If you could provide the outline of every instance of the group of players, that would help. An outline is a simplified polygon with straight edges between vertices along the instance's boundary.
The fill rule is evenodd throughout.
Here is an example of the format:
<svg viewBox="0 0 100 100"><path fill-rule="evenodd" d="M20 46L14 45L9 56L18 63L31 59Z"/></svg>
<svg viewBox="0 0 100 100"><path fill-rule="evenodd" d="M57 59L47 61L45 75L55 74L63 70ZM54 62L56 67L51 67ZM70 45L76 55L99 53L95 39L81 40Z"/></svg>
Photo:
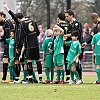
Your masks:
<svg viewBox="0 0 100 100"><path fill-rule="evenodd" d="M35 61L37 65L37 69L39 77L39 81L47 84L50 83L59 84L63 84L65 83L64 78L64 71L63 66L65 65L66 78L66 82L70 84L75 84L74 75L76 76L76 84L80 84L83 83L82 78L82 72L81 61L83 49L82 48L80 50L80 43L84 49L85 44L92 40L92 36L84 43L83 44L82 26L80 22L74 18L74 14L73 10L69 9L64 13L59 13L57 19L57 25L54 26L53 31L50 29L46 31L46 38L43 43L42 47L43 53L43 59L45 62L45 72L47 80L43 82L42 77L42 65L40 59L39 52L39 48L37 36L39 36L39 31L37 25L35 21L28 18L25 18L23 14L21 13L14 14L8 7L6 2L4 2L3 6L8 12L14 20L14 24L12 23L10 19L6 19L6 15L2 12L0 12L0 24L3 28L1 36L2 39L0 41L4 41L4 46L3 65L3 73L2 82L5 83L20 83L19 79L20 75L21 66L23 66L24 74L24 78L22 82L23 83L38 83L38 81L36 78L35 73L32 66L34 62ZM98 14L94 13L91 16L92 21L97 24L96 25L94 33L95 34L99 33L97 27L99 23L98 18ZM9 69L10 75L10 79L6 81L8 67ZM56 66L56 81L52 81L54 80L54 66ZM51 69L51 78L49 77L49 73ZM54 32L54 38L51 37ZM67 20L67 24L65 20L65 18ZM96 83L100 83L97 80ZM63 77L60 79L61 75ZM70 75L71 77L71 82L70 79ZM70 41L73 40L74 42ZM64 44L64 49L63 47ZM54 65L53 63L54 60Z"/></svg>

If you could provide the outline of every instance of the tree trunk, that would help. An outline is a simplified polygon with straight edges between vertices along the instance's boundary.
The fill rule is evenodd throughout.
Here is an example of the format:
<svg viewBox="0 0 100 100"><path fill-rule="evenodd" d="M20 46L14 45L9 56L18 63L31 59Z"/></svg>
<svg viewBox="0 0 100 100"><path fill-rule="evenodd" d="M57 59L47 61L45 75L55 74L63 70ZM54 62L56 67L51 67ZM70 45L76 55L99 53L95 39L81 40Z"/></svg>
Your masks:
<svg viewBox="0 0 100 100"><path fill-rule="evenodd" d="M49 0L45 0L47 7L47 29L51 28L50 27L50 1Z"/></svg>
<svg viewBox="0 0 100 100"><path fill-rule="evenodd" d="M66 0L67 5L66 10L71 9L71 0Z"/></svg>

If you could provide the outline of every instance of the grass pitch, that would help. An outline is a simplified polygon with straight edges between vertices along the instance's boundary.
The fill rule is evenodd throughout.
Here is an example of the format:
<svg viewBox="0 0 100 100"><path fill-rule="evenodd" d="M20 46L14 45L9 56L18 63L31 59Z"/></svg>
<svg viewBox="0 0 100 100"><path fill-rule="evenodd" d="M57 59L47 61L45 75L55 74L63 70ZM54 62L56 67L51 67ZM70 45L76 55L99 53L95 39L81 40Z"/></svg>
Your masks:
<svg viewBox="0 0 100 100"><path fill-rule="evenodd" d="M74 85L64 84L39 84L41 83L37 84L2 84L1 82L0 87L0 100L100 100L100 85L94 85L93 82L97 79L95 75L84 75L83 78L83 82L85 83L77 85L73 84Z"/></svg>

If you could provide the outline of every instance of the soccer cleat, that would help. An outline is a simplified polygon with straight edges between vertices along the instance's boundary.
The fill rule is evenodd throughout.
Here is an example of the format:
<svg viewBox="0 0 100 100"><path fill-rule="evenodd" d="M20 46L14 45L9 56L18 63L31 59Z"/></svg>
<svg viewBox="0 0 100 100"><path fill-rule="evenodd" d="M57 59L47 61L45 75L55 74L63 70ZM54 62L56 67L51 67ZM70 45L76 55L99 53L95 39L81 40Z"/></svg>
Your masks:
<svg viewBox="0 0 100 100"><path fill-rule="evenodd" d="M46 82L42 82L42 84L50 84L51 81L49 80L44 81Z"/></svg>
<svg viewBox="0 0 100 100"><path fill-rule="evenodd" d="M75 84L75 82L71 80L70 81L68 84Z"/></svg>
<svg viewBox="0 0 100 100"><path fill-rule="evenodd" d="M82 84L82 80L77 80L76 84Z"/></svg>
<svg viewBox="0 0 100 100"><path fill-rule="evenodd" d="M6 81L3 83L7 83L12 82L14 81L10 79Z"/></svg>
<svg viewBox="0 0 100 100"><path fill-rule="evenodd" d="M100 84L100 82L96 81L95 80L94 84Z"/></svg>
<svg viewBox="0 0 100 100"><path fill-rule="evenodd" d="M21 83L24 84L28 84L30 82L26 81L23 80Z"/></svg>
<svg viewBox="0 0 100 100"><path fill-rule="evenodd" d="M71 80L66 80L65 83L69 83L70 81Z"/></svg>
<svg viewBox="0 0 100 100"><path fill-rule="evenodd" d="M61 81L56 81L58 80L50 82L52 84L57 84Z"/></svg>
<svg viewBox="0 0 100 100"><path fill-rule="evenodd" d="M62 80L57 84L65 84L64 80Z"/></svg>
<svg viewBox="0 0 100 100"><path fill-rule="evenodd" d="M10 84L17 83L17 84L22 82L19 80L16 81L15 79L13 82L9 82Z"/></svg>

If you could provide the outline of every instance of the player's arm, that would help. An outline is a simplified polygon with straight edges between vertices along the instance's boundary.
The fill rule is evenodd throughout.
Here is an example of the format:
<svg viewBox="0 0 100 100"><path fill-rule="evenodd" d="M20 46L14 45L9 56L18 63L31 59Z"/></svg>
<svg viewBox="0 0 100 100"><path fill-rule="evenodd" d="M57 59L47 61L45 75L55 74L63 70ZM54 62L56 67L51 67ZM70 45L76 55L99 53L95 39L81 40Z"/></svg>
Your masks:
<svg viewBox="0 0 100 100"><path fill-rule="evenodd" d="M61 32L61 33L64 37L64 30L60 27L57 25L55 25L55 28L58 28Z"/></svg>
<svg viewBox="0 0 100 100"><path fill-rule="evenodd" d="M19 58L19 62L21 58L22 60L22 56L24 52L25 48L24 44L21 50L21 53Z"/></svg>
<svg viewBox="0 0 100 100"><path fill-rule="evenodd" d="M79 52L73 60L73 62L76 62L77 58L81 55L80 54Z"/></svg>
<svg viewBox="0 0 100 100"><path fill-rule="evenodd" d="M45 51L43 51L43 62L45 59Z"/></svg>
<svg viewBox="0 0 100 100"><path fill-rule="evenodd" d="M94 53L94 45L92 45L92 50Z"/></svg>
<svg viewBox="0 0 100 100"><path fill-rule="evenodd" d="M18 20L14 13L9 9L6 2L5 3L4 1L3 6L8 12L12 17L13 18L15 22L19 24Z"/></svg>

